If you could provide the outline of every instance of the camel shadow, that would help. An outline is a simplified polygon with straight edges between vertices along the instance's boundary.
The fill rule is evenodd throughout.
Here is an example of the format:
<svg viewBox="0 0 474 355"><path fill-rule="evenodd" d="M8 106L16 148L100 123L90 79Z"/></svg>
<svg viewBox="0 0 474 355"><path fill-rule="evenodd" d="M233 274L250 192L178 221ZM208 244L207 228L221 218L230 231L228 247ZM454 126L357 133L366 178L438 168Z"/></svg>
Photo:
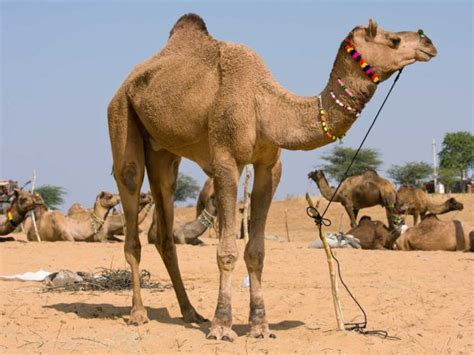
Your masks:
<svg viewBox="0 0 474 355"><path fill-rule="evenodd" d="M43 308L48 308L65 313L75 313L79 318L90 319L109 319L116 320L121 319L126 323L132 307L128 306L117 307L111 304L101 303L78 303L61 303L43 306ZM186 323L182 318L178 317L174 318L170 316L168 309L163 307L159 308L146 307L147 313L150 321L157 321L161 323L183 326L187 328L196 329L208 335L211 325L209 321L199 324L191 323ZM304 325L304 322L291 320L286 320L278 323L270 324L270 330L286 330L298 327ZM233 329L240 337L250 332L250 328L248 324L234 324Z"/></svg>

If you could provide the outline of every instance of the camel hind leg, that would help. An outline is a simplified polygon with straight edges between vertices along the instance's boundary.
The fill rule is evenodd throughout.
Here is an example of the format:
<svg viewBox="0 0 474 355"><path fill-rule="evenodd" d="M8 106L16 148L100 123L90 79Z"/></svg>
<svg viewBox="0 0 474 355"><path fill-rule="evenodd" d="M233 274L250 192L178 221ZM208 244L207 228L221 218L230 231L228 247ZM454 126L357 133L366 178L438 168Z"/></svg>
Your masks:
<svg viewBox="0 0 474 355"><path fill-rule="evenodd" d="M141 255L141 246L138 231L138 215L140 191L144 176L144 153L143 140L137 116L125 95L114 98L109 107L108 118L113 157L114 175L118 188L123 208L126 226L126 232L124 250L126 260L131 267L133 296L129 324L139 325L149 321L141 298L139 266Z"/></svg>
<svg viewBox="0 0 474 355"><path fill-rule="evenodd" d="M179 268L176 249L173 237L174 199L173 199L180 160L181 158L165 150L154 151L150 145L146 145L146 168L151 190L155 204L155 211L154 222L151 228L156 228L154 232L156 236L154 240L155 245L163 261L170 276L178 301L184 321L190 323L200 323L207 320L199 314L198 314L190 302L182 280Z"/></svg>

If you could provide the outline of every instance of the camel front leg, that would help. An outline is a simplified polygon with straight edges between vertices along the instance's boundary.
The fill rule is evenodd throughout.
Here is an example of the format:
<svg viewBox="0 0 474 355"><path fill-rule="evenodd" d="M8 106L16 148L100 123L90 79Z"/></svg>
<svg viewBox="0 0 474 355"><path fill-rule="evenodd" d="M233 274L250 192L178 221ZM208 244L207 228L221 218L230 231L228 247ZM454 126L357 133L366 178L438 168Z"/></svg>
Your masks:
<svg viewBox="0 0 474 355"><path fill-rule="evenodd" d="M233 341L237 335L232 329L232 310L231 301L232 293L231 276L234 269L238 253L236 242L235 227L236 200L237 196L238 180L240 174L240 170L233 157L229 155L221 156L213 165L215 190L218 210L219 226L219 244L217 250L217 261L220 274L220 282L218 300L217 305L208 338L220 340Z"/></svg>
<svg viewBox="0 0 474 355"><path fill-rule="evenodd" d="M250 310L249 315L250 331L249 336L257 338L274 338L275 336L270 331L267 320L262 289L262 275L265 253L264 236L265 238L265 227L268 211L275 191L280 179L281 173L281 164L279 160L274 164L269 166L265 165L254 165L255 176L254 179L254 185L251 197L251 214L249 240L246 246L244 256L250 280Z"/></svg>

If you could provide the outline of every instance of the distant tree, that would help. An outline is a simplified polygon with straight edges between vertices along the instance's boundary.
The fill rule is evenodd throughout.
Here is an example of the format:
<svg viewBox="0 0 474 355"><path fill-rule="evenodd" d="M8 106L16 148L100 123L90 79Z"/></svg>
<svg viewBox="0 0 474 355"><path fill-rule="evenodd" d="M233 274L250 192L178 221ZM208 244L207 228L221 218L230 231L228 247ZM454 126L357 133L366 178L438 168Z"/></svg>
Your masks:
<svg viewBox="0 0 474 355"><path fill-rule="evenodd" d="M387 171L388 175L398 184L406 184L416 186L420 186L423 182L427 180L429 176L434 172L431 166L425 162L409 162L402 166L396 165L392 165Z"/></svg>
<svg viewBox="0 0 474 355"><path fill-rule="evenodd" d="M336 181L341 181L347 168L351 161L356 151L357 150L349 147L335 146L331 152L322 156L322 159L328 163L322 165L322 168L326 174ZM382 162L380 158L379 154L376 150L368 148L363 148L359 152L355 161L348 173L348 176L361 174L368 168L376 170L378 169Z"/></svg>
<svg viewBox="0 0 474 355"><path fill-rule="evenodd" d="M462 179L466 177L468 169L474 168L474 136L468 132L461 131L459 132L447 133L444 138L442 144L442 149L439 154L440 162L440 168L455 170L457 175Z"/></svg>
<svg viewBox="0 0 474 355"><path fill-rule="evenodd" d="M200 187L195 179L190 176L186 175L180 173L177 178L176 189L174 197L174 201L184 201L189 198L194 199L197 197L200 190Z"/></svg>
<svg viewBox="0 0 474 355"><path fill-rule="evenodd" d="M64 202L64 197L66 194L66 190L62 187L50 185L43 185L36 188L34 193L38 193L42 198L47 206L51 209L58 209Z"/></svg>
<svg viewBox="0 0 474 355"><path fill-rule="evenodd" d="M446 192L451 192L455 183L457 179L456 172L454 169L442 168L440 168L438 172L438 176L439 182L441 182L445 187L446 188Z"/></svg>

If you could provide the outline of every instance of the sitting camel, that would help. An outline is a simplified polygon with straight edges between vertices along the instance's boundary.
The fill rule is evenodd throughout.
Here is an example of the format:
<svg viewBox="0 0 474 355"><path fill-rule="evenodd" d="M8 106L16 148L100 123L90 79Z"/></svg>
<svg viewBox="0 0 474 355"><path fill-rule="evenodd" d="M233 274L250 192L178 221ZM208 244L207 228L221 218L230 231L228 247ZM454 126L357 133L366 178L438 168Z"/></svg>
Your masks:
<svg viewBox="0 0 474 355"><path fill-rule="evenodd" d="M390 229L394 229L395 225L400 224L396 219L398 216L395 208L396 202L396 191L392 184L387 180L381 177L374 170L369 169L361 175L355 176L351 176L345 179L339 189L332 201L341 203L344 207L351 221L351 228L357 228L356 218L360 209L374 206L379 204L385 207ZM319 170L315 170L308 175L317 185L320 190L323 197L329 201L333 196L336 189L329 185L323 171Z"/></svg>
<svg viewBox="0 0 474 355"><path fill-rule="evenodd" d="M16 188L14 189L13 198L7 212L6 216L1 218L0 223L0 235L6 235L12 232L17 228L19 224L23 222L27 213L31 210L35 208L35 206L42 205L43 201L40 196L31 193L27 191ZM2 241L13 240L10 238L0 239Z"/></svg>
<svg viewBox="0 0 474 355"><path fill-rule="evenodd" d="M208 178L204 184L199 194L196 206L196 218L198 218L201 214L201 213L205 208L208 201L214 194L214 182L212 178Z"/></svg>
<svg viewBox="0 0 474 355"><path fill-rule="evenodd" d="M93 209L89 215L89 219L80 221L64 215L59 211L49 211L45 205L37 206L34 211L37 218L37 226L41 241L95 241L95 237L102 227L111 208L118 204L120 200L118 196L107 192L101 192L97 197ZM37 241L38 238L30 220L30 223L25 223L25 229L27 232L27 237L29 241Z"/></svg>
<svg viewBox="0 0 474 355"><path fill-rule="evenodd" d="M462 210L464 206L454 198L450 198L440 204L433 203L426 192L419 188L411 187L405 185L400 187L397 193L397 204L399 211L403 214L408 214L413 215L414 225L416 225L419 217L424 218L426 213L435 214L435 215L447 213L451 211Z"/></svg>
<svg viewBox="0 0 474 355"><path fill-rule="evenodd" d="M474 227L467 223L456 220L448 221L440 221L437 216L429 214L418 224L405 230L396 241L396 248L402 250L447 251L474 251Z"/></svg>
<svg viewBox="0 0 474 355"><path fill-rule="evenodd" d="M400 234L398 231L390 231L381 221L374 221L368 216L362 216L357 227L353 228L346 233L353 236L359 240L362 249L393 249L395 241Z"/></svg>
<svg viewBox="0 0 474 355"><path fill-rule="evenodd" d="M198 237L202 235L206 230L214 225L217 215L217 209L215 204L214 195L208 199L204 209L203 209L198 217L193 221L185 223L181 223L177 222L173 229L173 238L175 244L185 244L198 245L203 243ZM156 220L156 213L153 218L153 222L148 232L148 243L156 243L158 230Z"/></svg>
<svg viewBox="0 0 474 355"><path fill-rule="evenodd" d="M116 214L109 213L102 227L94 237L94 241L103 242L108 241L106 240L123 241L115 237L115 235L124 235L124 216L120 213L114 213ZM142 193L140 196L138 221L140 225L150 213L151 208L153 204L151 194L147 193Z"/></svg>

